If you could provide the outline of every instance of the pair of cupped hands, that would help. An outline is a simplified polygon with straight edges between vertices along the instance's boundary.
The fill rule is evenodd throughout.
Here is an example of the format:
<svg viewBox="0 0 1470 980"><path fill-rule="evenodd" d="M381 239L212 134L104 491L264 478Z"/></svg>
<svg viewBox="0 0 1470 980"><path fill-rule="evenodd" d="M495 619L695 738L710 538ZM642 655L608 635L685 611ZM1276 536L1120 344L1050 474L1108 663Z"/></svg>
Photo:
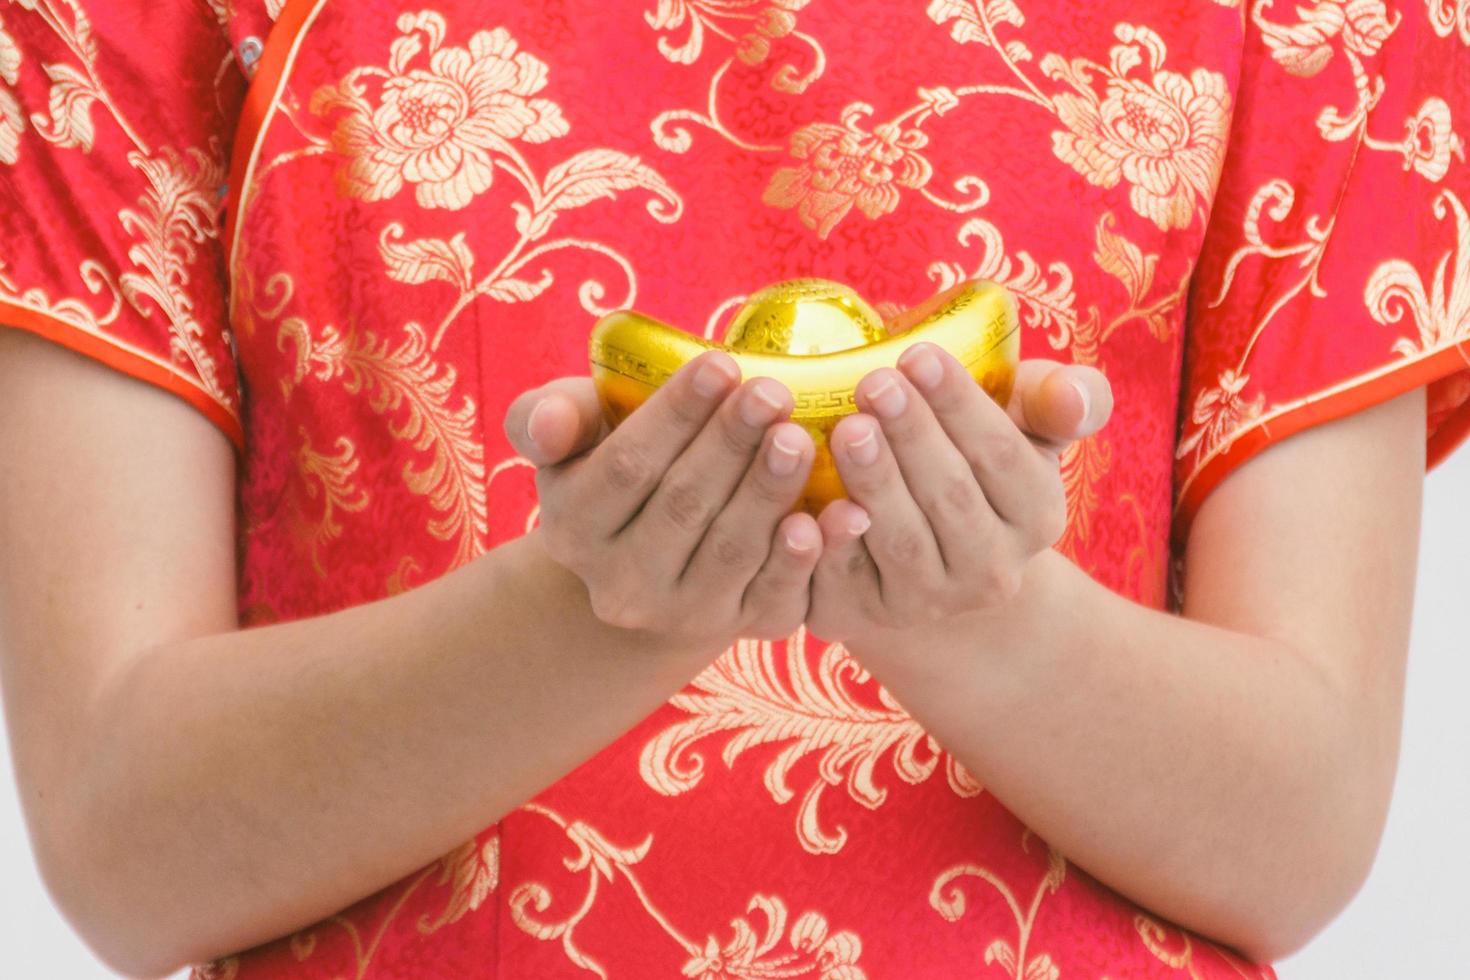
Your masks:
<svg viewBox="0 0 1470 980"><path fill-rule="evenodd" d="M828 440L849 498L833 501L816 517L795 511L816 452L807 430L789 420L794 398L784 384L767 377L742 379L734 359L720 350L705 352L684 366L613 432L608 430L590 377L562 378L521 394L506 413L506 433L514 448L538 467L540 537L549 556L584 581L595 616L612 626L653 632L682 645L719 650L738 637L780 639L803 624L825 639L851 641L1007 603L1021 590L1025 565L1062 535L1067 514L1058 458L1068 445L1097 431L1111 415L1113 394L1104 375L1088 367L1036 360L1022 361L1007 408L994 403L948 352L928 342L909 347L894 367L872 371L856 387L857 412L840 420Z"/></svg>

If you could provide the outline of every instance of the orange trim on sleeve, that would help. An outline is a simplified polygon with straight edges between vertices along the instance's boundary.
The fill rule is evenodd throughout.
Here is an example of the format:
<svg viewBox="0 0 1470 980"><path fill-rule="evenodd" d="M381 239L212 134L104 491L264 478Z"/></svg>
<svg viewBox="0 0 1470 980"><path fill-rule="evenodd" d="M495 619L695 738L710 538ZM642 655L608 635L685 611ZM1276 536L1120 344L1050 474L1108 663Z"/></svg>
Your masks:
<svg viewBox="0 0 1470 980"><path fill-rule="evenodd" d="M1310 397L1301 404L1264 417L1236 435L1227 447L1208 460L1187 482L1175 510L1174 531L1177 544L1186 543L1189 529L1204 500L1234 469L1272 445L1306 429L1350 415L1470 367L1470 343L1447 348L1320 397ZM1442 424L1427 442L1427 465L1433 468L1470 434L1470 404L1466 404Z"/></svg>
<svg viewBox="0 0 1470 980"><path fill-rule="evenodd" d="M236 227L243 191L251 170L262 128L271 113L294 60L297 38L326 0L288 0L269 33L244 99L232 147L225 215L224 249L228 269L234 251Z"/></svg>
<svg viewBox="0 0 1470 980"><path fill-rule="evenodd" d="M0 301L0 324L29 332L177 396L195 408L220 429L240 452L244 450L244 435L240 419L195 382L166 364L109 338L92 333L58 318L21 305Z"/></svg>

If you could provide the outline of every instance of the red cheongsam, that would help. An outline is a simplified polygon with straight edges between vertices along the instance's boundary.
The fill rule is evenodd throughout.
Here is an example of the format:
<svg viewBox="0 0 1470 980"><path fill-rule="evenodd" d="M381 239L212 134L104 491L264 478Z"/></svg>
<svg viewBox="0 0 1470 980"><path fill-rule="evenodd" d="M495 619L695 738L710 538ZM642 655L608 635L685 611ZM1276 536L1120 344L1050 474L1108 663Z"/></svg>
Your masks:
<svg viewBox="0 0 1470 980"><path fill-rule="evenodd" d="M525 531L537 520L531 467L506 444L500 420L517 393L557 376L586 373L586 335L598 314L628 306L709 337L754 288L798 275L842 280L889 313L969 276L1005 282L1021 305L1024 353L1103 369L1118 397L1112 424L1063 459L1071 515L1060 549L1108 588L1164 608L1170 563L1199 504L1236 465L1292 433L1427 385L1429 458L1442 458L1470 428L1470 0L1091 0L421 0L14 0L0 14L0 318L174 393L202 411L240 448L240 616L250 625L311 616L416 587ZM577 769L458 849L325 921L198 969L205 978L501 978L507 980L726 978L1093 980L1268 977L1272 974L1127 902L1028 831L838 646L801 631L783 643L739 642L668 702Z"/></svg>

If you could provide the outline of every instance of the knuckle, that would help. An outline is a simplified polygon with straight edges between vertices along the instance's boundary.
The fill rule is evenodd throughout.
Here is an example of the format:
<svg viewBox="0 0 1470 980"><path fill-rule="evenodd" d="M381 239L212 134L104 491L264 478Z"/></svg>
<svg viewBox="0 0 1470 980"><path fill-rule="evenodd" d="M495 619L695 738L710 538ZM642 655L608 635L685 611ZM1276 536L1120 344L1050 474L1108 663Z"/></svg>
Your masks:
<svg viewBox="0 0 1470 980"><path fill-rule="evenodd" d="M697 487L685 482L675 482L666 487L659 495L660 506L663 516L674 527L683 531L694 531L703 527L712 515L713 505Z"/></svg>
<svg viewBox="0 0 1470 980"><path fill-rule="evenodd" d="M953 515L963 518L970 517L977 513L982 498L977 483L970 473L948 475L943 479L935 498L944 510Z"/></svg>
<svg viewBox="0 0 1470 980"><path fill-rule="evenodd" d="M1008 563L996 561L989 564L982 570L980 580L985 599L989 602L1003 602L1012 599L1020 591L1020 574L1018 569Z"/></svg>
<svg viewBox="0 0 1470 980"><path fill-rule="evenodd" d="M996 432L985 437L981 444L979 460L980 465L989 471L1010 471L1021 461L1021 439L1013 432Z"/></svg>
<svg viewBox="0 0 1470 980"><path fill-rule="evenodd" d="M722 451L730 455L745 458L751 456L756 444L749 434L749 430L737 417L733 409L720 413L718 422L715 427Z"/></svg>
<svg viewBox="0 0 1470 980"><path fill-rule="evenodd" d="M605 444L607 451L605 470L605 478L609 486L620 491L631 491L645 488L651 480L652 468L644 452L635 445L625 441L611 441Z"/></svg>
<svg viewBox="0 0 1470 980"><path fill-rule="evenodd" d="M859 549L858 551L847 557L842 566L843 574L849 577L855 577L867 574L872 567L871 559L865 550Z"/></svg>
<svg viewBox="0 0 1470 980"><path fill-rule="evenodd" d="M780 482L780 478L766 472L763 471L749 481L748 490L752 497L761 504L768 506L783 507L790 504L793 493L790 487Z"/></svg>
<svg viewBox="0 0 1470 980"><path fill-rule="evenodd" d="M671 385L664 388L668 395L665 404L665 410L670 421L679 428L688 429L701 427L706 418L705 405L687 385Z"/></svg>
<svg viewBox="0 0 1470 980"><path fill-rule="evenodd" d="M591 594L592 608L595 616L604 623L618 628L633 630L650 628L653 624L648 608L638 601L635 593L620 588L604 589L594 590Z"/></svg>
<svg viewBox="0 0 1470 980"><path fill-rule="evenodd" d="M885 551L889 557L900 564L909 565L918 564L924 554L924 546L921 534L915 528L903 528L894 532L886 544Z"/></svg>
<svg viewBox="0 0 1470 980"><path fill-rule="evenodd" d="M718 566L725 569L732 569L747 566L755 556L752 545L747 537L736 534L721 533L713 536L710 545L710 556Z"/></svg>

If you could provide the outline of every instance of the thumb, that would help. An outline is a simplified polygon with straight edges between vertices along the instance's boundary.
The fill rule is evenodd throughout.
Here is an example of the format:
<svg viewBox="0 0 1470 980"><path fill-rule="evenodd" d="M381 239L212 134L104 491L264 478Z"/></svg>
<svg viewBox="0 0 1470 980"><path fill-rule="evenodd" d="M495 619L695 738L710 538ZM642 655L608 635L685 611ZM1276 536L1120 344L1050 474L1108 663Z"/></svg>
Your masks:
<svg viewBox="0 0 1470 980"><path fill-rule="evenodd" d="M608 431L599 400L591 379L587 377L567 377L554 380L538 388L526 391L516 398L507 411L504 424L505 435L516 451L538 467L561 463L594 447Z"/></svg>

